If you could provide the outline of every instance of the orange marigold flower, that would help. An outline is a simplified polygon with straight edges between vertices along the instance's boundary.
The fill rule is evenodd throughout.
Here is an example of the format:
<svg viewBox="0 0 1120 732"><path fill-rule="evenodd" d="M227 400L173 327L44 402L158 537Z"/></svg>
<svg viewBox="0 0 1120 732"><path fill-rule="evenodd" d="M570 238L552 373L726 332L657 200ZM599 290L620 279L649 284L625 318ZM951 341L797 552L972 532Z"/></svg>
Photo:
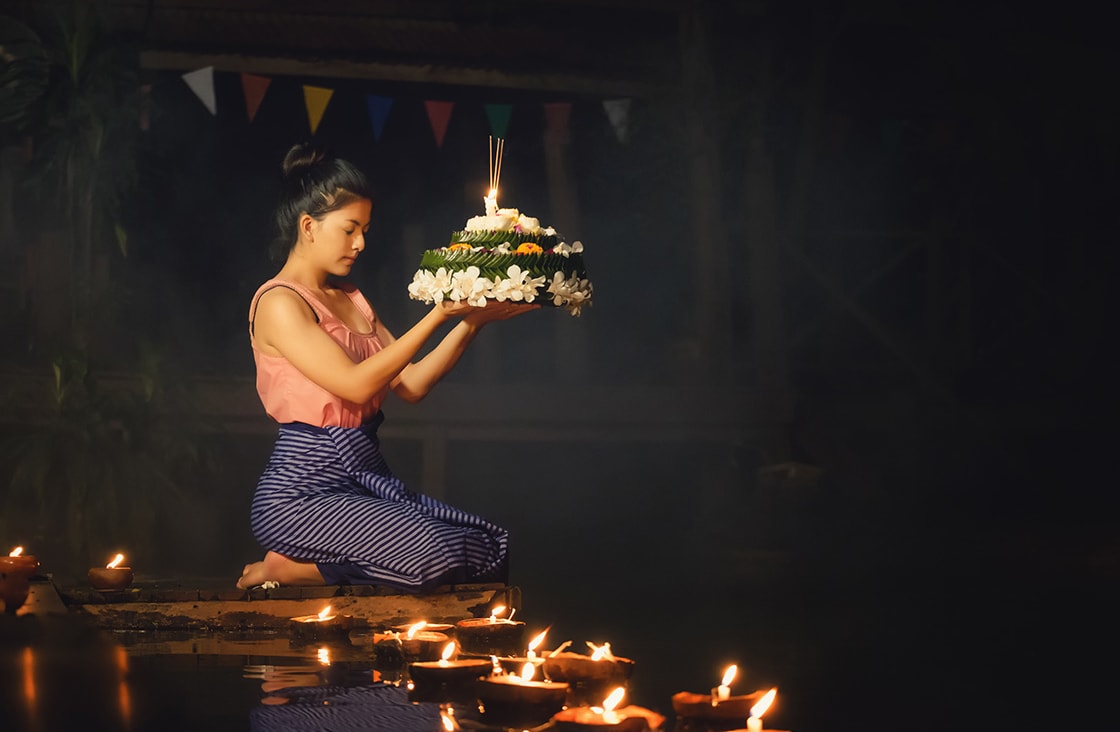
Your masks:
<svg viewBox="0 0 1120 732"><path fill-rule="evenodd" d="M466 243L458 242L451 245L447 248L452 251L461 250L468 250L472 249L471 245Z"/></svg>
<svg viewBox="0 0 1120 732"><path fill-rule="evenodd" d="M535 254L540 253L544 250L538 245L531 242L524 242L517 247L514 253L521 254Z"/></svg>

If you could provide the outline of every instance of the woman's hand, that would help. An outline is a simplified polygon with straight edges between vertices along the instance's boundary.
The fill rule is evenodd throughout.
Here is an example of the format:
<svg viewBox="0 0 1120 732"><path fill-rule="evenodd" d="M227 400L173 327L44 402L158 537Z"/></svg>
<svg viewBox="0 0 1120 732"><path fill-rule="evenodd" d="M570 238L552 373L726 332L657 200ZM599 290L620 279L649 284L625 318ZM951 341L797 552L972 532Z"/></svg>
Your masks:
<svg viewBox="0 0 1120 732"><path fill-rule="evenodd" d="M489 322L508 319L540 308L540 304L534 304L510 301L500 302L489 299L484 307L471 307L472 311L463 317L463 321L475 327L479 327Z"/></svg>

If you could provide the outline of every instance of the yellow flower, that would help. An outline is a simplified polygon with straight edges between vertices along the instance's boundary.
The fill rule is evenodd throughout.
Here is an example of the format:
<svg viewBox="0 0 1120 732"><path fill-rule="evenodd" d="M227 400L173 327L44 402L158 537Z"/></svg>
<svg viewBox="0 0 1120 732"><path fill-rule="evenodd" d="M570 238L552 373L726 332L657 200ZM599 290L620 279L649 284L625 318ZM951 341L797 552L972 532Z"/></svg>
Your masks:
<svg viewBox="0 0 1120 732"><path fill-rule="evenodd" d="M537 254L543 251L539 245L531 242L524 242L517 247L514 253L521 254Z"/></svg>

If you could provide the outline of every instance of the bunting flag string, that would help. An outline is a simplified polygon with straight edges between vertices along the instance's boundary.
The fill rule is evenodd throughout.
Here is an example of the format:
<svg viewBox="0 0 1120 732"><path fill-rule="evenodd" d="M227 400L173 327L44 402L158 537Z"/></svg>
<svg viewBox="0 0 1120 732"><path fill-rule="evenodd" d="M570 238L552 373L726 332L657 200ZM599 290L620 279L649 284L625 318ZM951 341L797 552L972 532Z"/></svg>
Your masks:
<svg viewBox="0 0 1120 732"><path fill-rule="evenodd" d="M252 123L268 88L271 82L271 78L241 72L241 80L246 106L248 121Z"/></svg>
<svg viewBox="0 0 1120 732"><path fill-rule="evenodd" d="M212 115L216 115L217 111L214 84L214 68L210 66L182 74L182 78Z"/></svg>
<svg viewBox="0 0 1120 732"><path fill-rule="evenodd" d="M366 95L367 109L374 135L375 141L379 140L384 128L384 126L393 103L393 99L390 97L371 95Z"/></svg>
<svg viewBox="0 0 1120 732"><path fill-rule="evenodd" d="M328 104L334 92L332 89L314 86L303 85L305 103L311 134L315 134Z"/></svg>
<svg viewBox="0 0 1120 732"><path fill-rule="evenodd" d="M626 99L604 100L602 104L605 111L619 142L624 143L628 142L629 132L629 116L631 104L631 100L627 98Z"/></svg>
<svg viewBox="0 0 1120 732"><path fill-rule="evenodd" d="M508 126L512 110L512 104L486 104L485 109L489 122L491 133L493 137L503 139L507 137Z"/></svg>
<svg viewBox="0 0 1120 732"><path fill-rule="evenodd" d="M435 139L438 147L442 147L443 142L446 134L454 102L428 100L424 102Z"/></svg>

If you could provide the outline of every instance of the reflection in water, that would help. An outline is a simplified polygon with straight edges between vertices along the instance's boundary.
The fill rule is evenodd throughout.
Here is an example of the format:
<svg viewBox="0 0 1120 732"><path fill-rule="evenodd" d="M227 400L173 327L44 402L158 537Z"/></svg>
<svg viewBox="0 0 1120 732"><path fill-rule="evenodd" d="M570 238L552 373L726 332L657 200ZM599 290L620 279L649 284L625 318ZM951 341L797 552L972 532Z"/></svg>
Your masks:
<svg viewBox="0 0 1120 732"><path fill-rule="evenodd" d="M21 661L23 684L23 694L28 718L31 728L38 729L37 696L35 677L35 651L28 645L23 649Z"/></svg>
<svg viewBox="0 0 1120 732"><path fill-rule="evenodd" d="M265 701L250 712L250 730L262 732L284 732L290 730L370 730L390 732L431 732L440 728L439 707L435 704L413 704L408 700L406 688L389 685L360 687L312 686L304 684L270 692L271 701Z"/></svg>

